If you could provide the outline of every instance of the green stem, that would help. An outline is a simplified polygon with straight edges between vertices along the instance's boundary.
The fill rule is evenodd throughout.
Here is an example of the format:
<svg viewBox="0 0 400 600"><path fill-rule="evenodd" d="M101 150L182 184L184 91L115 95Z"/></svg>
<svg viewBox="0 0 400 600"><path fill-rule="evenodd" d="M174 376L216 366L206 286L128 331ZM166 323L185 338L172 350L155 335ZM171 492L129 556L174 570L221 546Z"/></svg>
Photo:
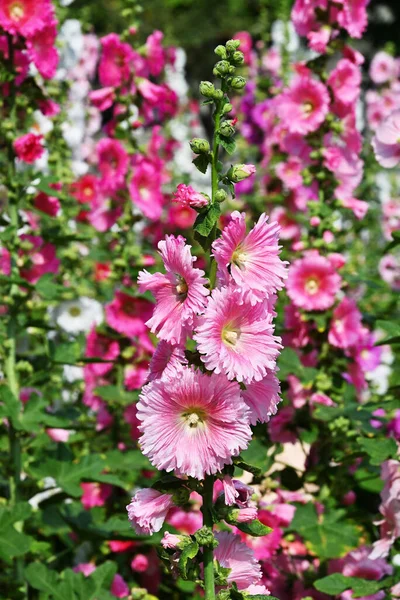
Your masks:
<svg viewBox="0 0 400 600"><path fill-rule="evenodd" d="M219 143L217 143L217 134L219 130L220 126L221 116L221 101L216 104L215 118L214 127L213 146L212 151L211 176L212 192L212 201L213 205L215 201L215 196L218 189L218 171L217 166L219 154Z"/></svg>
<svg viewBox="0 0 400 600"><path fill-rule="evenodd" d="M205 588L205 600L215 600L215 582L214 575L213 552L213 547L203 547L204 586ZM213 504L213 492L214 476L206 476L203 488L203 503L202 507L203 521L203 525L210 527L212 530L213 524L212 508Z"/></svg>

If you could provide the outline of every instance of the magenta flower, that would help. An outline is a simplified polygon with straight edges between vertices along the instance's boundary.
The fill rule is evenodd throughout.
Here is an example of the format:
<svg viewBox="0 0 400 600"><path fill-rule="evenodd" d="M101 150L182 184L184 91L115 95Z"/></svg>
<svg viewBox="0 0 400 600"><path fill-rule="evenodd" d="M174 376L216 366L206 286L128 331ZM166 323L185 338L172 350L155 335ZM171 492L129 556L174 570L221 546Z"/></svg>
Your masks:
<svg viewBox="0 0 400 600"><path fill-rule="evenodd" d="M145 48L146 46L146 53L147 63L149 67L150 74L156 77L160 75L165 65L165 52L162 46L162 42L164 35L161 31L156 30L152 34L147 37Z"/></svg>
<svg viewBox="0 0 400 600"><path fill-rule="evenodd" d="M294 261L289 270L288 280L286 285L288 295L296 307L311 311L316 310L325 310L331 307L335 301L335 297L341 286L341 277L334 269L330 261L316 252L312 252L304 258Z"/></svg>
<svg viewBox="0 0 400 600"><path fill-rule="evenodd" d="M137 406L138 410L137 416L142 423L140 429L143 433L140 439L142 451L159 470L175 471L180 475L188 475L202 480L206 474L213 474L221 470L225 464L232 464L232 456L237 456L241 450L246 448L251 437L251 432L248 422L248 409L241 398L239 385L234 382L228 382L224 376L210 375L184 368L176 380L156 380L144 387Z"/></svg>
<svg viewBox="0 0 400 600"><path fill-rule="evenodd" d="M28 251L24 250L19 250L19 256L28 259L20 270L20 275L29 282L35 284L45 273L57 273L59 269L60 261L56 256L56 249L54 245L49 242L45 242L40 236L33 236L26 234L21 234L20 241L30 242L31 247Z"/></svg>
<svg viewBox="0 0 400 600"><path fill-rule="evenodd" d="M193 267L193 262L197 259L190 254L191 246L187 245L182 236L175 237L171 235L166 237L165 241L160 241L158 245L166 270L165 274L159 273L151 274L144 270L139 273L138 281L140 292L151 291L154 295L157 301L152 318L146 323L150 329L154 333L161 339L175 345L181 344L188 332L192 329L194 316L202 312L206 303L206 296L210 293L204 285L208 282L204 277L204 271Z"/></svg>
<svg viewBox="0 0 400 600"><path fill-rule="evenodd" d="M99 164L99 168L101 175L101 179L100 183L104 191L109 192L115 191L123 186L129 163L129 157L124 147L120 141L110 138L103 138L98 143L96 148Z"/></svg>
<svg viewBox="0 0 400 600"><path fill-rule="evenodd" d="M111 33L101 39L102 53L98 70L99 74L100 84L104 87L110 86L114 87L118 87L123 84L127 84L129 80L134 54L130 45L121 41L117 34Z"/></svg>
<svg viewBox="0 0 400 600"><path fill-rule="evenodd" d="M376 158L380 165L386 168L391 168L396 166L400 161L400 110L395 110L381 123L377 129L376 134L372 141L372 143L375 153Z"/></svg>
<svg viewBox="0 0 400 600"><path fill-rule="evenodd" d="M130 589L125 581L122 576L117 573L114 577L111 586L110 591L113 596L117 598L124 598L128 597L130 593Z"/></svg>
<svg viewBox="0 0 400 600"><path fill-rule="evenodd" d="M257 421L264 423L269 421L271 416L276 414L277 410L277 406L281 400L280 395L280 386L279 381L274 373L270 372L260 381L255 381L246 386L246 390L242 391L242 397L250 410L250 425L256 425Z"/></svg>
<svg viewBox="0 0 400 600"><path fill-rule="evenodd" d="M279 257L281 246L278 245L280 228L277 222L267 223L268 218L265 214L261 215L258 221L251 231L246 235L245 213L240 213L236 211L232 213L232 220L224 230L221 237L214 242L212 246L213 253L218 266L219 276L225 286L231 278L248 300L253 304L261 301L283 287L283 281L287 276L286 264Z"/></svg>
<svg viewBox="0 0 400 600"><path fill-rule="evenodd" d="M303 168L303 165L300 159L294 156L295 157L290 157L284 162L278 163L275 170L277 175L282 181L285 186L290 190L297 188L303 184L303 178L301 172Z"/></svg>
<svg viewBox="0 0 400 600"><path fill-rule="evenodd" d="M147 300L133 297L123 292L116 290L114 299L105 307L106 321L108 325L123 335L130 337L140 336L146 332L146 328L145 321L151 313L152 305Z"/></svg>
<svg viewBox="0 0 400 600"><path fill-rule="evenodd" d="M370 0L342 0L343 8L338 14L337 20L340 26L346 30L351 37L356 38L361 38L364 31L366 29L368 20L367 15L367 6Z"/></svg>
<svg viewBox="0 0 400 600"><path fill-rule="evenodd" d="M35 65L42 77L46 79L50 79L54 77L56 73L59 57L55 44L57 33L57 21L52 17L47 19L45 25L28 38L27 43L28 54L29 58Z"/></svg>
<svg viewBox="0 0 400 600"><path fill-rule="evenodd" d="M290 88L279 97L279 102L276 106L278 115L281 119L285 127L292 133L298 133L304 135L317 130L324 120L329 110L329 106L330 100L328 91L325 86L321 83L308 77L303 76L295 79Z"/></svg>
<svg viewBox="0 0 400 600"><path fill-rule="evenodd" d="M357 344L362 331L362 326L361 322L362 316L354 300L345 297L335 309L333 313L333 317L328 336L328 340L330 344L338 348L347 349Z"/></svg>
<svg viewBox="0 0 400 600"><path fill-rule="evenodd" d="M47 19L53 15L53 9L50 0L3 0L0 4L0 26L6 31L11 34L19 34L25 37L30 37L36 32L44 27Z"/></svg>
<svg viewBox="0 0 400 600"><path fill-rule="evenodd" d="M112 486L108 484L96 483L86 482L88 483L81 483L80 486L83 491L81 499L82 504L85 510L89 510L94 507L99 506L103 506L112 493Z"/></svg>
<svg viewBox="0 0 400 600"><path fill-rule="evenodd" d="M129 520L136 533L140 535L148 535L160 531L161 528L169 511L173 506L172 494L163 494L152 488L139 490L132 499L130 504L126 507Z"/></svg>
<svg viewBox="0 0 400 600"><path fill-rule="evenodd" d="M160 165L143 156L135 160L133 167L133 175L129 185L129 190L133 204L137 206L147 218L156 221L160 219L164 202L164 199L161 188L162 182L161 174L162 170Z"/></svg>
<svg viewBox="0 0 400 600"><path fill-rule="evenodd" d="M174 194L174 201L179 203L183 206L189 206L199 208L203 207L208 205L209 201L204 195L200 193L195 191L190 185L188 186L184 184L179 184L175 193Z"/></svg>
<svg viewBox="0 0 400 600"><path fill-rule="evenodd" d="M253 306L245 300L243 294L227 288L214 290L206 308L204 315L199 318L194 338L198 344L198 349L208 370L226 374L229 380L236 378L240 382L250 383L254 380L259 381L275 368L275 362L281 348L280 338L273 335L272 314L269 310L268 302L260 302Z"/></svg>
<svg viewBox="0 0 400 600"><path fill-rule="evenodd" d="M219 543L214 551L214 555L222 567L231 569L226 581L230 584L235 582L239 590L246 590L259 583L262 575L260 564L255 558L252 550L245 544L241 542L240 537L224 530L223 532L216 532L215 536Z"/></svg>
<svg viewBox="0 0 400 600"><path fill-rule="evenodd" d="M119 355L120 350L118 342L107 336L97 333L95 326L87 336L86 343L86 349L85 356L89 358L99 358L106 361L110 361L111 362L99 363L94 363L90 364L90 368L96 376L103 376L113 369L113 362Z"/></svg>
<svg viewBox="0 0 400 600"><path fill-rule="evenodd" d="M115 91L113 87L108 86L100 89L89 92L89 98L92 104L101 111L105 111L113 105L116 96Z"/></svg>
<svg viewBox="0 0 400 600"><path fill-rule="evenodd" d="M13 146L16 154L19 159L29 164L33 163L43 155L44 151L43 142L42 144L43 136L41 135L37 135L32 133L28 133L21 136L14 141Z"/></svg>
<svg viewBox="0 0 400 600"><path fill-rule="evenodd" d="M333 92L335 99L345 105L353 105L357 100L360 92L361 78L361 73L360 68L348 59L345 58L340 60L330 74L327 82Z"/></svg>

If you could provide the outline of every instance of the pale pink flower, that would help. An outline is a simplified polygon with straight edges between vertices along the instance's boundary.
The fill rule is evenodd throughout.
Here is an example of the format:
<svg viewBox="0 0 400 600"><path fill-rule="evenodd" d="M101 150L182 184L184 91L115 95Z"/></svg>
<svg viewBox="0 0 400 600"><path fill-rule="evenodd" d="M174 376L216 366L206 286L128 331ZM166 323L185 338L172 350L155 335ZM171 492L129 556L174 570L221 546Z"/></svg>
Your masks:
<svg viewBox="0 0 400 600"><path fill-rule="evenodd" d="M48 428L47 430L46 428L46 433L52 440L56 442L60 442L64 443L67 442L72 432L73 431L69 430L58 428Z"/></svg>
<svg viewBox="0 0 400 600"><path fill-rule="evenodd" d="M60 261L56 256L56 249L54 245L49 242L45 242L40 236L33 236L26 234L22 234L19 240L31 243L31 249L27 250L19 250L19 256L28 259L24 266L20 270L20 275L29 282L35 284L45 273L57 273L60 265Z"/></svg>
<svg viewBox="0 0 400 600"><path fill-rule="evenodd" d="M142 422L140 428L143 433L140 439L142 451L159 470L175 471L179 474L203 479L206 474L212 474L221 470L225 464L232 464L232 456L237 456L242 449L246 448L251 437L251 432L248 422L248 410L240 396L240 389L237 383L227 381L224 376L208 375L184 367L177 380L157 380L144 387L138 403L138 417Z"/></svg>
<svg viewBox="0 0 400 600"><path fill-rule="evenodd" d="M350 36L357 39L361 37L367 26L368 21L367 10L367 6L370 0L342 0L343 8L338 14L337 18L339 25L347 31Z"/></svg>
<svg viewBox="0 0 400 600"><path fill-rule="evenodd" d="M378 163L385 168L391 168L396 166L400 161L400 110L395 110L378 126L376 133L372 141L372 143Z"/></svg>
<svg viewBox="0 0 400 600"><path fill-rule="evenodd" d="M210 298L204 315L199 318L194 338L197 343L201 358L208 370L226 374L229 380L235 379L249 383L254 380L259 381L265 377L268 372L275 370L275 363L281 347L279 338L273 335L272 315L266 302L260 302L253 306L244 300L243 294L227 288L215 289Z"/></svg>
<svg viewBox="0 0 400 600"><path fill-rule="evenodd" d="M162 180L162 169L160 165L143 156L136 159L132 169L133 173L132 178L129 184L129 191L133 204L137 206L147 218L156 221L160 220L164 199L161 188Z"/></svg>
<svg viewBox="0 0 400 600"><path fill-rule="evenodd" d="M310 405L313 406L316 404L320 404L326 406L336 406L336 403L328 396L327 395L320 392L314 392L310 397L309 402L310 400Z"/></svg>
<svg viewBox="0 0 400 600"><path fill-rule="evenodd" d="M264 423L269 421L271 416L277 413L277 406L281 400L280 395L280 386L279 381L274 373L268 372L266 376L260 381L255 381L246 386L246 390L241 391L242 397L250 410L250 421L251 425L256 425L257 421Z"/></svg>
<svg viewBox="0 0 400 600"><path fill-rule="evenodd" d="M148 535L160 531L167 515L169 511L173 506L172 494L163 494L152 488L139 490L132 499L130 504L126 507L128 514L129 521L136 532L140 535Z"/></svg>
<svg viewBox="0 0 400 600"><path fill-rule="evenodd" d="M226 531L214 533L219 544L214 551L214 556L218 561L222 567L231 569L227 579L229 584L236 583L239 590L245 590L251 586L258 584L262 576L260 564L255 558L252 550L245 544L241 542L240 537Z"/></svg>
<svg viewBox="0 0 400 600"><path fill-rule="evenodd" d="M381 469L381 477L385 484L381 494L381 498L382 502L379 508L380 512L383 516L383 520L379 522L381 539L374 543L373 550L369 556L371 560L381 559L388 555L392 546L400 536L400 463L395 460L388 460L383 463Z"/></svg>
<svg viewBox="0 0 400 600"><path fill-rule="evenodd" d="M204 276L204 271L193 267L193 263L196 259L190 252L191 246L187 245L182 235L177 237L171 235L164 240L159 242L158 247L166 269L166 274L159 273L151 274L144 270L139 273L138 281L140 292L151 291L154 295L157 301L152 318L145 323L159 338L173 344L179 344L183 342L187 333L192 328L194 316L202 312L206 303L206 296L210 293L205 286L207 282Z"/></svg>
<svg viewBox="0 0 400 600"><path fill-rule="evenodd" d="M123 186L129 163L129 156L122 143L118 140L110 138L102 138L98 143L96 148L99 164L99 168L101 175L100 183L104 191L109 192L115 191Z"/></svg>
<svg viewBox="0 0 400 600"><path fill-rule="evenodd" d="M149 361L145 360L140 362L136 362L132 365L126 366L124 370L124 384L127 390L134 390L139 389L146 383L148 375L148 362Z"/></svg>
<svg viewBox="0 0 400 600"><path fill-rule="evenodd" d="M360 92L361 78L361 73L360 68L348 59L344 58L344 59L339 60L334 70L331 72L327 82L333 92L335 99L345 105L353 105L357 100Z"/></svg>
<svg viewBox="0 0 400 600"><path fill-rule="evenodd" d="M125 598L129 595L130 591L128 586L122 576L117 573L114 577L112 582L110 591L112 595L118 598Z"/></svg>
<svg viewBox="0 0 400 600"><path fill-rule="evenodd" d="M293 303L296 307L311 311L316 310L325 310L333 305L336 295L340 288L341 284L341 277L336 273L328 259L315 252L313 252L303 258L294 261L289 270L288 280L286 285L288 294Z"/></svg>
<svg viewBox="0 0 400 600"><path fill-rule="evenodd" d="M111 33L101 39L102 51L101 58L98 70L99 74L100 84L104 87L110 86L117 87L128 83L130 76L133 58L134 56L133 51L130 45L121 41L117 34Z"/></svg>
<svg viewBox="0 0 400 600"><path fill-rule="evenodd" d="M53 9L50 0L3 0L0 4L0 26L6 31L11 34L19 34L25 37L30 37L36 32L44 27L47 19L53 15Z"/></svg>
<svg viewBox="0 0 400 600"><path fill-rule="evenodd" d="M93 357L102 359L102 360L110 362L98 363L91 363L90 368L96 376L103 376L112 370L114 361L119 355L120 350L118 342L107 336L97 333L96 329L94 326L87 336L86 341L86 347L85 356L89 358Z"/></svg>
<svg viewBox="0 0 400 600"><path fill-rule="evenodd" d="M112 493L112 486L108 484L98 483L93 483L81 483L80 486L83 491L82 495L81 500L83 507L87 510L97 506L103 506Z"/></svg>
<svg viewBox="0 0 400 600"><path fill-rule="evenodd" d="M362 331L362 326L361 322L362 316L354 300L345 297L335 309L333 312L332 322L329 330L328 339L330 344L338 348L347 349L357 344Z"/></svg>
<svg viewBox="0 0 400 600"><path fill-rule="evenodd" d="M286 263L279 258L281 246L278 245L280 228L277 222L267 223L268 215L262 214L252 230L246 236L246 215L236 211L232 213L230 223L223 231L222 235L212 245L213 254L218 266L218 274L224 284L228 284L230 278L243 293L244 297L254 304L261 301L283 287L283 281L287 276Z"/></svg>
<svg viewBox="0 0 400 600"><path fill-rule="evenodd" d="M100 89L89 92L89 99L96 108L101 111L105 111L113 105L116 96L115 91L113 87L108 86Z"/></svg>
<svg viewBox="0 0 400 600"><path fill-rule="evenodd" d="M316 131L323 122L329 110L329 94L327 89L322 83L307 77L298 77L293 82L289 88L279 96L279 101L277 104L277 112L283 123L291 133L307 134L311 132Z"/></svg>
<svg viewBox="0 0 400 600"><path fill-rule="evenodd" d="M48 18L45 24L42 28L31 35L27 40L28 57L35 65L42 77L46 79L50 79L54 77L56 73L59 57L58 52L55 46L57 31L57 21L53 18Z"/></svg>
<svg viewBox="0 0 400 600"><path fill-rule="evenodd" d="M146 328L145 321L151 313L152 309L152 304L144 299L133 297L121 291L116 290L114 300L105 307L106 321L108 325L123 335L130 337L139 336L146 332Z"/></svg>
<svg viewBox="0 0 400 600"><path fill-rule="evenodd" d="M376 53L371 62L369 72L371 78L374 83L378 85L385 83L397 77L398 75L398 66L393 56L384 51L381 51Z"/></svg>
<svg viewBox="0 0 400 600"><path fill-rule="evenodd" d="M387 240L393 240L393 231L400 231L400 198L394 198L384 203L382 207L383 216L383 220L382 227L384 235Z"/></svg>
<svg viewBox="0 0 400 600"><path fill-rule="evenodd" d="M176 377L183 365L187 365L187 360L185 356L184 347L178 346L173 346L162 339L157 346L150 363L148 381L152 381L163 377L167 377L171 378Z"/></svg>
<svg viewBox="0 0 400 600"><path fill-rule="evenodd" d="M364 201L352 197L348 197L341 200L341 204L346 208L348 208L353 211L355 217L359 220L363 219L368 211L369 207L368 203Z"/></svg>
<svg viewBox="0 0 400 600"><path fill-rule="evenodd" d="M282 181L286 188L290 189L295 189L303 184L302 172L303 166L302 162L296 157L290 157L284 162L278 163L275 168L276 174Z"/></svg>
<svg viewBox="0 0 400 600"><path fill-rule="evenodd" d="M392 289L396 291L400 291L400 257L393 254L388 254L383 256L379 263L379 273L382 278Z"/></svg>
<svg viewBox="0 0 400 600"><path fill-rule="evenodd" d="M43 139L43 135L37 135L33 133L28 133L23 135L18 138L13 142L13 146L17 157L24 162L31 164L33 163L42 156L44 152Z"/></svg>
<svg viewBox="0 0 400 600"><path fill-rule="evenodd" d="M164 535L161 541L161 546L162 544L163 548L175 549L182 540L182 536L174 534L172 534L167 531L165 531Z"/></svg>
<svg viewBox="0 0 400 600"><path fill-rule="evenodd" d="M231 505L235 504L242 508L248 508L250 505L251 497L254 492L253 488L245 484L239 480L233 479L233 481L229 475L224 475L222 482L222 490L224 494L225 505ZM221 481L217 480L214 485L214 493L220 489L221 489Z"/></svg>
<svg viewBox="0 0 400 600"><path fill-rule="evenodd" d="M209 201L204 195L200 193L195 191L190 185L179 184L173 198L175 202L179 203L183 206L189 206L197 208L201 208L208 205Z"/></svg>

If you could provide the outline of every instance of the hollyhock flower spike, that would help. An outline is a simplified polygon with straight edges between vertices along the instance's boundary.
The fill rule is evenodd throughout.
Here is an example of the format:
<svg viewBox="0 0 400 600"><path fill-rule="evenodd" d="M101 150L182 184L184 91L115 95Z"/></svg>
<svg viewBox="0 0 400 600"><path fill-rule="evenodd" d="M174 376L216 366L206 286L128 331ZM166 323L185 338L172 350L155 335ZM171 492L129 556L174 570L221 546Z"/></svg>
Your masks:
<svg viewBox="0 0 400 600"><path fill-rule="evenodd" d="M240 388L236 382L228 382L224 376L213 375L209 376L185 367L177 380L156 380L144 387L137 406L138 410L137 416L141 422L139 429L143 432L140 441L142 451L159 470L174 471L178 474L203 479L206 474L213 474L221 470L225 464L232 464L232 456L237 456L241 450L245 449L251 437L251 431L248 423L249 417L248 410L240 396Z"/></svg>
<svg viewBox="0 0 400 600"><path fill-rule="evenodd" d="M166 274L157 273L152 275L145 270L139 273L138 281L140 292L151 291L154 295L157 302L152 317L146 323L150 330L160 338L174 345L182 343L188 333L192 329L195 315L201 313L204 309L209 292L205 286L207 282L204 276L204 271L193 267L193 262L197 259L191 256L191 246L185 244L184 238L180 236L176 237L171 235L157 244L166 269Z"/></svg>
<svg viewBox="0 0 400 600"><path fill-rule="evenodd" d="M260 302L266 297L283 288L283 281L287 276L286 263L279 258L280 248L278 244L280 227L277 222L267 223L268 217L263 213L252 230L246 235L246 214L235 211L231 216L231 222L223 231L222 236L215 241L212 246L213 254L218 266L218 272L223 284L228 284L231 278L249 301L253 304Z"/></svg>
<svg viewBox="0 0 400 600"><path fill-rule="evenodd" d="M225 373L229 381L235 378L240 382L250 383L254 380L259 381L275 368L275 362L281 347L279 337L273 335L272 316L267 301L260 302L253 306L245 300L243 293L237 292L230 288L225 287L213 291L204 314L199 318L194 338L197 343L201 358L207 369L219 373Z"/></svg>

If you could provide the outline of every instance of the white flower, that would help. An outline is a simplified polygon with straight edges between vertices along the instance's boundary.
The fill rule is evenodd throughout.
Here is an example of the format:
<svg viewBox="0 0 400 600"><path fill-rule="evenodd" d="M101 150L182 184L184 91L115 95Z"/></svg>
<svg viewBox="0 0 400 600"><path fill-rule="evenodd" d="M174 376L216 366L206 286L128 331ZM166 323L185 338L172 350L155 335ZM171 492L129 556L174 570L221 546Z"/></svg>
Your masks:
<svg viewBox="0 0 400 600"><path fill-rule="evenodd" d="M63 374L64 378L68 383L72 383L76 381L83 380L83 368L78 366L72 365L64 365L63 370Z"/></svg>
<svg viewBox="0 0 400 600"><path fill-rule="evenodd" d="M103 320L103 309L101 304L95 300L86 297L82 297L76 300L63 302L52 311L51 317L56 324L65 331L72 334L76 334L89 331L93 325L99 325Z"/></svg>

